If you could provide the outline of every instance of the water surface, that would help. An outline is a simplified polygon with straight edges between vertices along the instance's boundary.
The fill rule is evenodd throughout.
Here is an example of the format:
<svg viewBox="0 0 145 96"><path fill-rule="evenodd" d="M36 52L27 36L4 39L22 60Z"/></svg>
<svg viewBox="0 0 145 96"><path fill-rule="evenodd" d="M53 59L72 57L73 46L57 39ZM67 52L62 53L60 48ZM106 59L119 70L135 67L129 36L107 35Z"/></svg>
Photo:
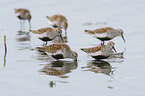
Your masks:
<svg viewBox="0 0 145 96"><path fill-rule="evenodd" d="M91 0L87 1L81 0L74 1L66 0L36 0L38 1L30 0L1 0L0 7L0 17L1 15L0 22L0 62L0 96L18 96L16 95L24 96L39 96L41 95L46 96L50 95L51 96L90 96L88 95L97 96L130 96L128 95L137 96L144 96L145 84L144 80L145 80L144 70L145 66L144 62L145 54L145 47L144 43L145 29L145 11L144 13L145 5L145 0L116 0L118 1L110 0ZM19 30L19 21L16 17L14 13L14 8L27 8L31 11L32 17L32 29L37 29L49 26L46 18L44 17L47 15L61 14L67 17L69 23L68 32L68 40L67 44L80 55L77 62L67 61L50 61L46 55L41 53L36 50L37 47L42 46L42 42L38 39L32 34L27 34L28 26L25 27L26 32L22 33L18 32ZM115 47L118 53L124 52L123 56L114 58L115 57L102 61L96 61L85 53L80 50L80 48L98 46L100 43L100 41L87 34L83 33L85 29L94 29L107 26L108 27L121 28L124 32L124 36L126 40L126 45L123 41L121 37L117 37L112 40L115 42ZM4 66L4 34L7 38L7 45L8 51L6 57L6 65ZM24 22L27 24L29 22Z"/></svg>

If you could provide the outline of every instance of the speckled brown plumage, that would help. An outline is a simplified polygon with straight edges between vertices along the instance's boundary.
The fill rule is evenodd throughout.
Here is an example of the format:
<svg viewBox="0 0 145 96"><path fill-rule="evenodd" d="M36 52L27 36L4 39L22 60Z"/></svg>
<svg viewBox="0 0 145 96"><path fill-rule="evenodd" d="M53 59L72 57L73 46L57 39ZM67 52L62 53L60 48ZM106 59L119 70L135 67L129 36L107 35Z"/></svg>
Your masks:
<svg viewBox="0 0 145 96"><path fill-rule="evenodd" d="M15 9L15 13L22 12L26 13L26 12L30 13L31 12L27 9L21 8L17 9Z"/></svg>
<svg viewBox="0 0 145 96"><path fill-rule="evenodd" d="M21 23L20 30L20 31L25 31L24 23L25 25L25 23L21 21L23 21L28 20L29 24L29 30L31 30L31 18L32 18L29 10L24 8L20 8L18 9L14 9L15 12L17 16L20 20L20 25ZM23 29L24 30L22 30L22 29Z"/></svg>
<svg viewBox="0 0 145 96"><path fill-rule="evenodd" d="M94 34L96 33L100 34L98 33L103 33L113 30L115 30L111 27L103 27L105 28L101 28L94 30L86 30L84 31L90 34Z"/></svg>
<svg viewBox="0 0 145 96"><path fill-rule="evenodd" d="M54 28L61 28L61 29L65 29L65 36L67 36L67 27L68 27L68 22L65 16L62 15L58 15L58 14L52 16L46 16L46 17L49 21L51 21L49 22L51 26L53 26ZM51 23L50 22L51 22Z"/></svg>
<svg viewBox="0 0 145 96"><path fill-rule="evenodd" d="M44 47L43 46L41 50L44 51L51 53L55 53L59 50L64 50L69 52L71 50L69 46L65 44L61 43L57 43L59 44L54 44Z"/></svg>
<svg viewBox="0 0 145 96"><path fill-rule="evenodd" d="M26 19L30 20L31 18L30 11L28 9L18 8L20 9L15 9L15 13L20 13L21 15L17 17L20 19Z"/></svg>
<svg viewBox="0 0 145 96"><path fill-rule="evenodd" d="M98 51L103 50L101 49L105 47L105 45L101 45L103 46L99 46L90 48L81 48L81 50L87 53L94 53Z"/></svg>
<svg viewBox="0 0 145 96"><path fill-rule="evenodd" d="M47 16L50 21L54 21L63 22L61 21L65 22L63 21L67 22L67 19L62 15L56 15L49 17Z"/></svg>
<svg viewBox="0 0 145 96"><path fill-rule="evenodd" d="M32 33L37 34L41 34L45 32L53 32L55 30L53 28L47 27L48 28L43 28L36 30L31 30Z"/></svg>

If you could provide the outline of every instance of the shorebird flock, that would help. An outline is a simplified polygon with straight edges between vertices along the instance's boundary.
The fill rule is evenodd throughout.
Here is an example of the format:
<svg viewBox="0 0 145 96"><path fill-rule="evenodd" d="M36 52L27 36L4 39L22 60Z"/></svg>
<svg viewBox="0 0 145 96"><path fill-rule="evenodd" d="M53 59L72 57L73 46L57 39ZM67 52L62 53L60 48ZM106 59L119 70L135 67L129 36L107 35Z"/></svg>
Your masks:
<svg viewBox="0 0 145 96"><path fill-rule="evenodd" d="M65 16L56 14L57 15L50 16L46 16L46 17L48 20L48 22L51 26L52 27L40 28L36 30L31 30L31 15L29 10L28 9L18 8L20 9L15 9L15 14L16 12L17 16L20 20L20 31L23 31L25 27L25 20L28 20L29 24L29 32L35 34L38 38L39 39L43 41L43 46L41 47L39 47L39 51L43 51L44 52L56 60L67 58L70 58L76 61L78 57L78 56L77 52L71 50L70 46L65 43L63 38L62 35L62 29L65 30L65 36L67 39L67 34L68 22ZM80 50L84 51L86 53L94 58L98 60L103 59L109 58L108 57L115 52L117 52L114 46L115 46L115 43L112 41L109 40L111 40L116 37L119 36L121 36L124 41L125 42L126 42L123 35L123 30L121 29L115 29L111 27L103 27L105 28L101 28L93 30L84 30L84 32L85 32L100 40L102 45L90 48L81 48ZM47 45L49 44L46 42L54 40L56 37L60 37L62 43L57 43ZM109 41L109 42L105 45L105 41Z"/></svg>

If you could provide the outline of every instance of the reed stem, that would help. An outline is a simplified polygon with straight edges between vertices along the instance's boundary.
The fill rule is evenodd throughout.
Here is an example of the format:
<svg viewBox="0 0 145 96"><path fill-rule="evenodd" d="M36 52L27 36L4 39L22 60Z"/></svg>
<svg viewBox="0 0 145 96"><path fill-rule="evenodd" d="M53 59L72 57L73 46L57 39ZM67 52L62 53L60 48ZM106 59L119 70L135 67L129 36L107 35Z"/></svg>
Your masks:
<svg viewBox="0 0 145 96"><path fill-rule="evenodd" d="M4 35L4 45L5 49L4 60L4 68L6 65L6 58L7 52L6 39L6 35Z"/></svg>

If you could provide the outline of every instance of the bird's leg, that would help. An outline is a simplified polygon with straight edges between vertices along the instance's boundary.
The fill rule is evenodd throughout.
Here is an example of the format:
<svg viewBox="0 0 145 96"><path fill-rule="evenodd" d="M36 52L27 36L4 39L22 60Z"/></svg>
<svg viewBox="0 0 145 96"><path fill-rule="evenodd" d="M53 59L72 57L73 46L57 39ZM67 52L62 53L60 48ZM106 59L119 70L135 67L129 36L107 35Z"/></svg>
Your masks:
<svg viewBox="0 0 145 96"><path fill-rule="evenodd" d="M105 43L105 41L103 41L103 46Z"/></svg>
<svg viewBox="0 0 145 96"><path fill-rule="evenodd" d="M29 32L31 29L31 21L29 19Z"/></svg>
<svg viewBox="0 0 145 96"><path fill-rule="evenodd" d="M43 47L45 47L46 42L45 44L43 41Z"/></svg>
<svg viewBox="0 0 145 96"><path fill-rule="evenodd" d="M104 41L101 41L101 45L104 45Z"/></svg>
<svg viewBox="0 0 145 96"><path fill-rule="evenodd" d="M20 19L20 32L22 32L22 21Z"/></svg>
<svg viewBox="0 0 145 96"><path fill-rule="evenodd" d="M42 43L44 44L43 45L44 47L47 46L47 41Z"/></svg>
<svg viewBox="0 0 145 96"><path fill-rule="evenodd" d="M23 32L25 32L25 20L23 20Z"/></svg>
<svg viewBox="0 0 145 96"><path fill-rule="evenodd" d="M103 45L103 42L101 40L101 45Z"/></svg>
<svg viewBox="0 0 145 96"><path fill-rule="evenodd" d="M44 46L47 46L47 42L46 40L46 45Z"/></svg>
<svg viewBox="0 0 145 96"><path fill-rule="evenodd" d="M65 37L67 37L67 31L65 29Z"/></svg>

